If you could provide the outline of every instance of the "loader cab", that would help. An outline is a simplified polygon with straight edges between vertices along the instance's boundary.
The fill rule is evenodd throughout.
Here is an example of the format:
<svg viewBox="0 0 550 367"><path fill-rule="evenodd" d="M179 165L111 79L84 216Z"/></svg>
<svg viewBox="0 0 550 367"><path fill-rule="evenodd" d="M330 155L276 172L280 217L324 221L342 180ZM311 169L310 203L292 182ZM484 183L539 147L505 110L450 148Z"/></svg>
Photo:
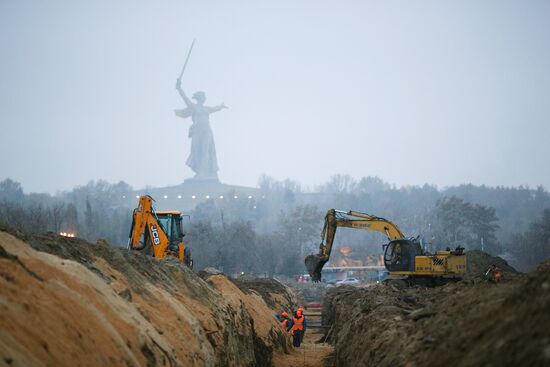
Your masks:
<svg viewBox="0 0 550 367"><path fill-rule="evenodd" d="M387 245L384 245L384 265L389 272L397 272L404 271L411 272L415 270L415 257L423 255L422 248L418 242L406 239L391 240Z"/></svg>
<svg viewBox="0 0 550 367"><path fill-rule="evenodd" d="M157 211L156 214L158 221L165 233L169 240L169 248L177 248L178 244L183 241L182 240L185 235L183 231L182 222L182 214L178 211L163 212Z"/></svg>

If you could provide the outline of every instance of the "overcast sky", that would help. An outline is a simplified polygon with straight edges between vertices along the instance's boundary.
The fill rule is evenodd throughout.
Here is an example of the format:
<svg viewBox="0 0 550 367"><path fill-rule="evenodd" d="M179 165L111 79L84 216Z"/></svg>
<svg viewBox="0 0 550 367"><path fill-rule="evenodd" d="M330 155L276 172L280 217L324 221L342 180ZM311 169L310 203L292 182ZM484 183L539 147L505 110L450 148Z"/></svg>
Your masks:
<svg viewBox="0 0 550 367"><path fill-rule="evenodd" d="M465 183L496 185L550 185L550 1L482 1L296 0L256 1L46 1L0 0L0 180L9 177L22 183L26 191L52 192L68 189L93 179L123 180L135 187L175 185L194 174L185 164L191 146L186 133L191 122L174 116L173 109L184 107L174 85L193 37L197 39L182 85L189 93L204 89L209 106L223 102L231 108L211 116L220 169L219 176L223 183L255 186L262 172L279 179L292 178L312 187L326 181L332 174L345 173L357 177L376 175L396 185L432 183L441 186Z"/></svg>

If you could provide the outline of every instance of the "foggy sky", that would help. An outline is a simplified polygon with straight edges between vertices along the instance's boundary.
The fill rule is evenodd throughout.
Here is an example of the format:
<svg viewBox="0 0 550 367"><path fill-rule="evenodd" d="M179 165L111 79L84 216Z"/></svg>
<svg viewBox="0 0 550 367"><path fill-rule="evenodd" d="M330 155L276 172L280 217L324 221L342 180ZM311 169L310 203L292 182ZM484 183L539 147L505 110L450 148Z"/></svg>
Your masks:
<svg viewBox="0 0 550 367"><path fill-rule="evenodd" d="M173 110L184 106L174 86L192 38L197 39L182 85L188 94L204 89L209 106L223 102L231 108L211 116L220 169L219 176L223 183L255 186L262 172L279 179L291 178L313 187L339 172L358 176L376 175L396 185L432 183L442 186L466 183L497 185L550 185L550 173L547 162L550 155L550 1L404 1L148 1L46 1L0 0L0 180L9 177L21 182L26 191L49 191L68 189L92 179L123 180L136 187L177 185L194 174L185 164L191 145L186 133L191 122L175 116Z"/></svg>

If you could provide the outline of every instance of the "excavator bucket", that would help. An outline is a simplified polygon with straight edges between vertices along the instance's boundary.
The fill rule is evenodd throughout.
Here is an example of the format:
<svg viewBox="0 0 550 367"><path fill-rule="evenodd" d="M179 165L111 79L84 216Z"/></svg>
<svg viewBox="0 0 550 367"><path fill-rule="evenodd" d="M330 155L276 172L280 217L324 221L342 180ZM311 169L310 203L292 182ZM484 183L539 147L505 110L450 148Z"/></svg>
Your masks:
<svg viewBox="0 0 550 367"><path fill-rule="evenodd" d="M324 265L328 260L327 258L321 255L317 254L308 255L305 259L305 265L308 272L313 282L320 282L321 278L321 272Z"/></svg>

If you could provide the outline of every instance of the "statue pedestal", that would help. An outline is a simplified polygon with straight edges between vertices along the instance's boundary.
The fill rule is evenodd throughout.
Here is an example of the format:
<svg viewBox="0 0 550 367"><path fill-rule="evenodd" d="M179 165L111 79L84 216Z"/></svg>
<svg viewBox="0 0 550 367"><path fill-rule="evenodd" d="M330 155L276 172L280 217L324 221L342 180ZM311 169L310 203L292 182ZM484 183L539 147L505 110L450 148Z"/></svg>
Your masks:
<svg viewBox="0 0 550 367"><path fill-rule="evenodd" d="M218 178L190 178L185 180L184 181L184 185L217 185L221 184L221 183Z"/></svg>
<svg viewBox="0 0 550 367"><path fill-rule="evenodd" d="M257 188L224 184L216 178L205 179L189 178L184 181L184 183L174 186L155 188L149 188L137 190L126 196L129 208L134 208L136 204L135 196L150 194L156 200L155 205L158 210L180 210L185 212L193 209L199 204L212 199L217 206L229 200L233 202L237 200L252 203L261 198L261 191Z"/></svg>

